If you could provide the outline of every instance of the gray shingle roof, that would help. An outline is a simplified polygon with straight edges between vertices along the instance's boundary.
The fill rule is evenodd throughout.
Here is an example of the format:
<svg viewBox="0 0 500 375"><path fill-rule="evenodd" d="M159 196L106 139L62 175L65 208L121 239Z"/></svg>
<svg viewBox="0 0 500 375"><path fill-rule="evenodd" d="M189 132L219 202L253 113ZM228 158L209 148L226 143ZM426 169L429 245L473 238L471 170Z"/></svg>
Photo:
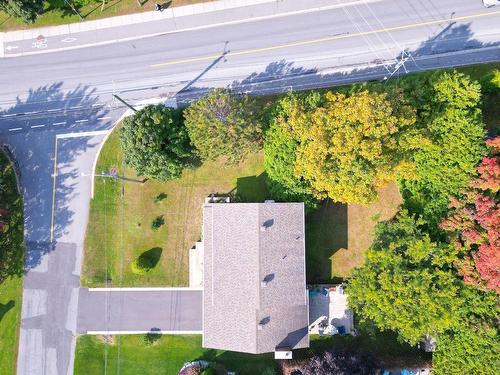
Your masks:
<svg viewBox="0 0 500 375"><path fill-rule="evenodd" d="M272 352L278 347L300 348L309 346L308 327L308 313L305 272L305 257L304 208L302 203L261 203L257 204L233 203L204 204L203 211L204 272L203 313L203 347L253 353Z"/></svg>

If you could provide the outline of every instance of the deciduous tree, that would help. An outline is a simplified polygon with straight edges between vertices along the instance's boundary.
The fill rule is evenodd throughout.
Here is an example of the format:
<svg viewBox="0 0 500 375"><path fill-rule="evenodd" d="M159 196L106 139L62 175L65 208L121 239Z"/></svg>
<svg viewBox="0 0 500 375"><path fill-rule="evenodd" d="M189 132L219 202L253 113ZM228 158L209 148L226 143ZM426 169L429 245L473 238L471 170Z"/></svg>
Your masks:
<svg viewBox="0 0 500 375"><path fill-rule="evenodd" d="M20 18L23 22L28 23L34 22L38 15L43 12L43 0L0 0L0 8L10 15L14 17Z"/></svg>
<svg viewBox="0 0 500 375"><path fill-rule="evenodd" d="M452 265L457 253L453 246L432 242L429 237L420 227L425 223L410 216L403 210L394 221L381 223L376 228L375 240L367 254L364 266L355 269L349 281L347 293L350 305L360 317L374 322L380 330L395 330L403 340L413 345L427 335L434 336L443 332L455 324L458 317L460 302L458 297L460 281L454 273Z"/></svg>
<svg viewBox="0 0 500 375"><path fill-rule="evenodd" d="M487 151L483 140L485 133L479 108L480 92L480 86L463 74L455 72L441 74L429 80L431 91L427 96L428 101L419 112L418 123L425 133L429 142L423 142L421 147L413 154L416 178L403 182L403 194L407 208L424 216L431 226L437 227L440 219L447 213L448 196L457 195L468 186L470 179L476 174L476 166Z"/></svg>
<svg viewBox="0 0 500 375"><path fill-rule="evenodd" d="M268 136L272 147L266 147L268 175L286 187L291 186L296 187L298 191L305 189L318 199L329 198L337 202L367 204L377 197L377 188L394 179L399 174L411 177L411 164L406 162L406 155L417 145L415 133L410 130L415 120L414 110L402 102L393 106L385 94L364 92L349 95L328 93L322 98L321 106L307 110L301 101L291 96L283 112L276 119Z"/></svg>
<svg viewBox="0 0 500 375"><path fill-rule="evenodd" d="M184 167L189 165L191 151L187 131L183 125L181 111L160 105L150 105L123 120L123 126L120 130L120 139L123 151L125 162L134 168L139 175L164 181L179 177Z"/></svg>
<svg viewBox="0 0 500 375"><path fill-rule="evenodd" d="M498 196L500 185L499 136L487 142L491 149L491 155L484 157L477 169L479 176L473 180L469 189L463 192L460 197L451 197L450 202L450 214L440 223L442 228L456 235L457 244L464 249L465 255L463 259L457 261L457 265L466 282L479 286L485 286L500 293L500 212Z"/></svg>
<svg viewBox="0 0 500 375"><path fill-rule="evenodd" d="M238 96L224 89L215 89L189 106L184 112L185 122L191 141L196 148L197 152L202 160L212 160L222 156L226 157L231 162L236 162L245 157L248 153L256 151L262 146L262 132L256 107L250 98L246 95Z"/></svg>

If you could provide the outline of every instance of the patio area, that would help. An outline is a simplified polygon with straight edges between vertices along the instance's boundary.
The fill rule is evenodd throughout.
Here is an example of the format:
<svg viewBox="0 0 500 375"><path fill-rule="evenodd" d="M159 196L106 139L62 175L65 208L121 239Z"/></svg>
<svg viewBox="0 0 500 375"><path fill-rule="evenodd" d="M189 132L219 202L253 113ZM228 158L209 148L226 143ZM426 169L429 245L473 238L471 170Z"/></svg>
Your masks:
<svg viewBox="0 0 500 375"><path fill-rule="evenodd" d="M342 285L315 285L309 287L309 334L329 335L340 334L351 334L353 330L353 311L348 307L347 300L347 296L344 292Z"/></svg>

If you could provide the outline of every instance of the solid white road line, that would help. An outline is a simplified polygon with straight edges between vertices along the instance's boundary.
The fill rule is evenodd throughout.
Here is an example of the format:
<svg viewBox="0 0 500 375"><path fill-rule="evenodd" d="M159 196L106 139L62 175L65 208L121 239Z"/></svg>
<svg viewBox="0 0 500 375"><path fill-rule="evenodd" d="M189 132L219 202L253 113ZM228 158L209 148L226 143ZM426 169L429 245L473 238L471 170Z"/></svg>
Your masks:
<svg viewBox="0 0 500 375"><path fill-rule="evenodd" d="M135 291L200 291L204 289L201 287L158 287L125 287L119 288L121 287L109 288L104 287L102 288L88 288L88 292L112 292Z"/></svg>

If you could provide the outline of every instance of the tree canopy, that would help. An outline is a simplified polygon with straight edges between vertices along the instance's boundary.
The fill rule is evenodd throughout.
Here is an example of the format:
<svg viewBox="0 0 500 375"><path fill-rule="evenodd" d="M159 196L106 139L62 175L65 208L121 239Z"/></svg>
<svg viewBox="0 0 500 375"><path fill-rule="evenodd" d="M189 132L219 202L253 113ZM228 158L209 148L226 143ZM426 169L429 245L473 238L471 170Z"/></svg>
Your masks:
<svg viewBox="0 0 500 375"><path fill-rule="evenodd" d="M451 327L456 320L459 304L457 297L458 291L458 282L450 264L456 253L455 249L449 245L432 242L427 234L420 229L422 223L402 211L394 221L382 223L377 226L374 243L368 252L364 266L354 270L349 282L347 291L350 305L363 318L373 321L380 330L395 330L404 341L415 344L427 335L436 335Z"/></svg>
<svg viewBox="0 0 500 375"><path fill-rule="evenodd" d="M302 178L295 173L295 167L297 147L299 143L293 136L292 132L282 124L296 111L302 112L316 107L320 100L320 95L313 91L310 95L304 96L289 93L275 103L274 107L270 111L270 119L269 127L265 135L264 150L264 164L267 175L269 188L272 196L276 199L286 201L304 201L308 207L315 207L318 201L313 197L310 185Z"/></svg>
<svg viewBox="0 0 500 375"><path fill-rule="evenodd" d="M485 156L477 169L479 176L471 181L471 186L461 194L461 198L451 197L449 206L450 211L447 217L440 224L441 228L448 231L456 242L465 252L464 258L457 261L461 273L465 281L480 287L485 286L500 293L500 217L499 196L500 184L500 137L486 141L491 148L491 155Z"/></svg>
<svg viewBox="0 0 500 375"><path fill-rule="evenodd" d="M399 172L410 176L411 166L406 160L405 154L416 145L412 132L408 132L415 120L415 115L411 107L400 103L396 106L389 101L386 94L374 93L363 91L347 96L343 94L327 92L321 100L321 104L315 108L307 107L304 102L291 95L282 99L281 109L267 133L265 146L266 160L266 170L270 179L290 189L292 193L302 194L306 192L318 199L329 198L337 202L366 204L377 198L377 188L394 179Z"/></svg>
<svg viewBox="0 0 500 375"><path fill-rule="evenodd" d="M0 8L10 15L14 17L20 18L23 22L28 23L34 22L38 15L43 12L43 0L0 0Z"/></svg>
<svg viewBox="0 0 500 375"><path fill-rule="evenodd" d="M120 131L120 138L125 162L134 168L139 175L164 181L179 177L184 167L189 165L191 153L188 134L182 123L182 116L180 110L174 109L160 105L150 105L123 120L123 126Z"/></svg>
<svg viewBox="0 0 500 375"><path fill-rule="evenodd" d="M225 89L215 89L189 106L184 112L185 122L192 143L196 148L198 154L202 160L212 160L224 156L231 162L236 162L244 158L248 153L257 151L262 145L262 132L255 105L247 95L237 96Z"/></svg>
<svg viewBox="0 0 500 375"><path fill-rule="evenodd" d="M406 206L409 210L423 215L430 225L437 226L439 219L447 212L448 200L449 196L458 194L468 186L470 179L476 174L476 166L486 152L486 147L483 139L485 134L480 110L478 106L480 98L480 86L461 73L454 72L440 74L431 78L427 83L431 88L426 94L427 101L419 112L418 123L423 130L427 141L423 143L413 155L413 160L415 164L415 178L403 182L403 194Z"/></svg>

